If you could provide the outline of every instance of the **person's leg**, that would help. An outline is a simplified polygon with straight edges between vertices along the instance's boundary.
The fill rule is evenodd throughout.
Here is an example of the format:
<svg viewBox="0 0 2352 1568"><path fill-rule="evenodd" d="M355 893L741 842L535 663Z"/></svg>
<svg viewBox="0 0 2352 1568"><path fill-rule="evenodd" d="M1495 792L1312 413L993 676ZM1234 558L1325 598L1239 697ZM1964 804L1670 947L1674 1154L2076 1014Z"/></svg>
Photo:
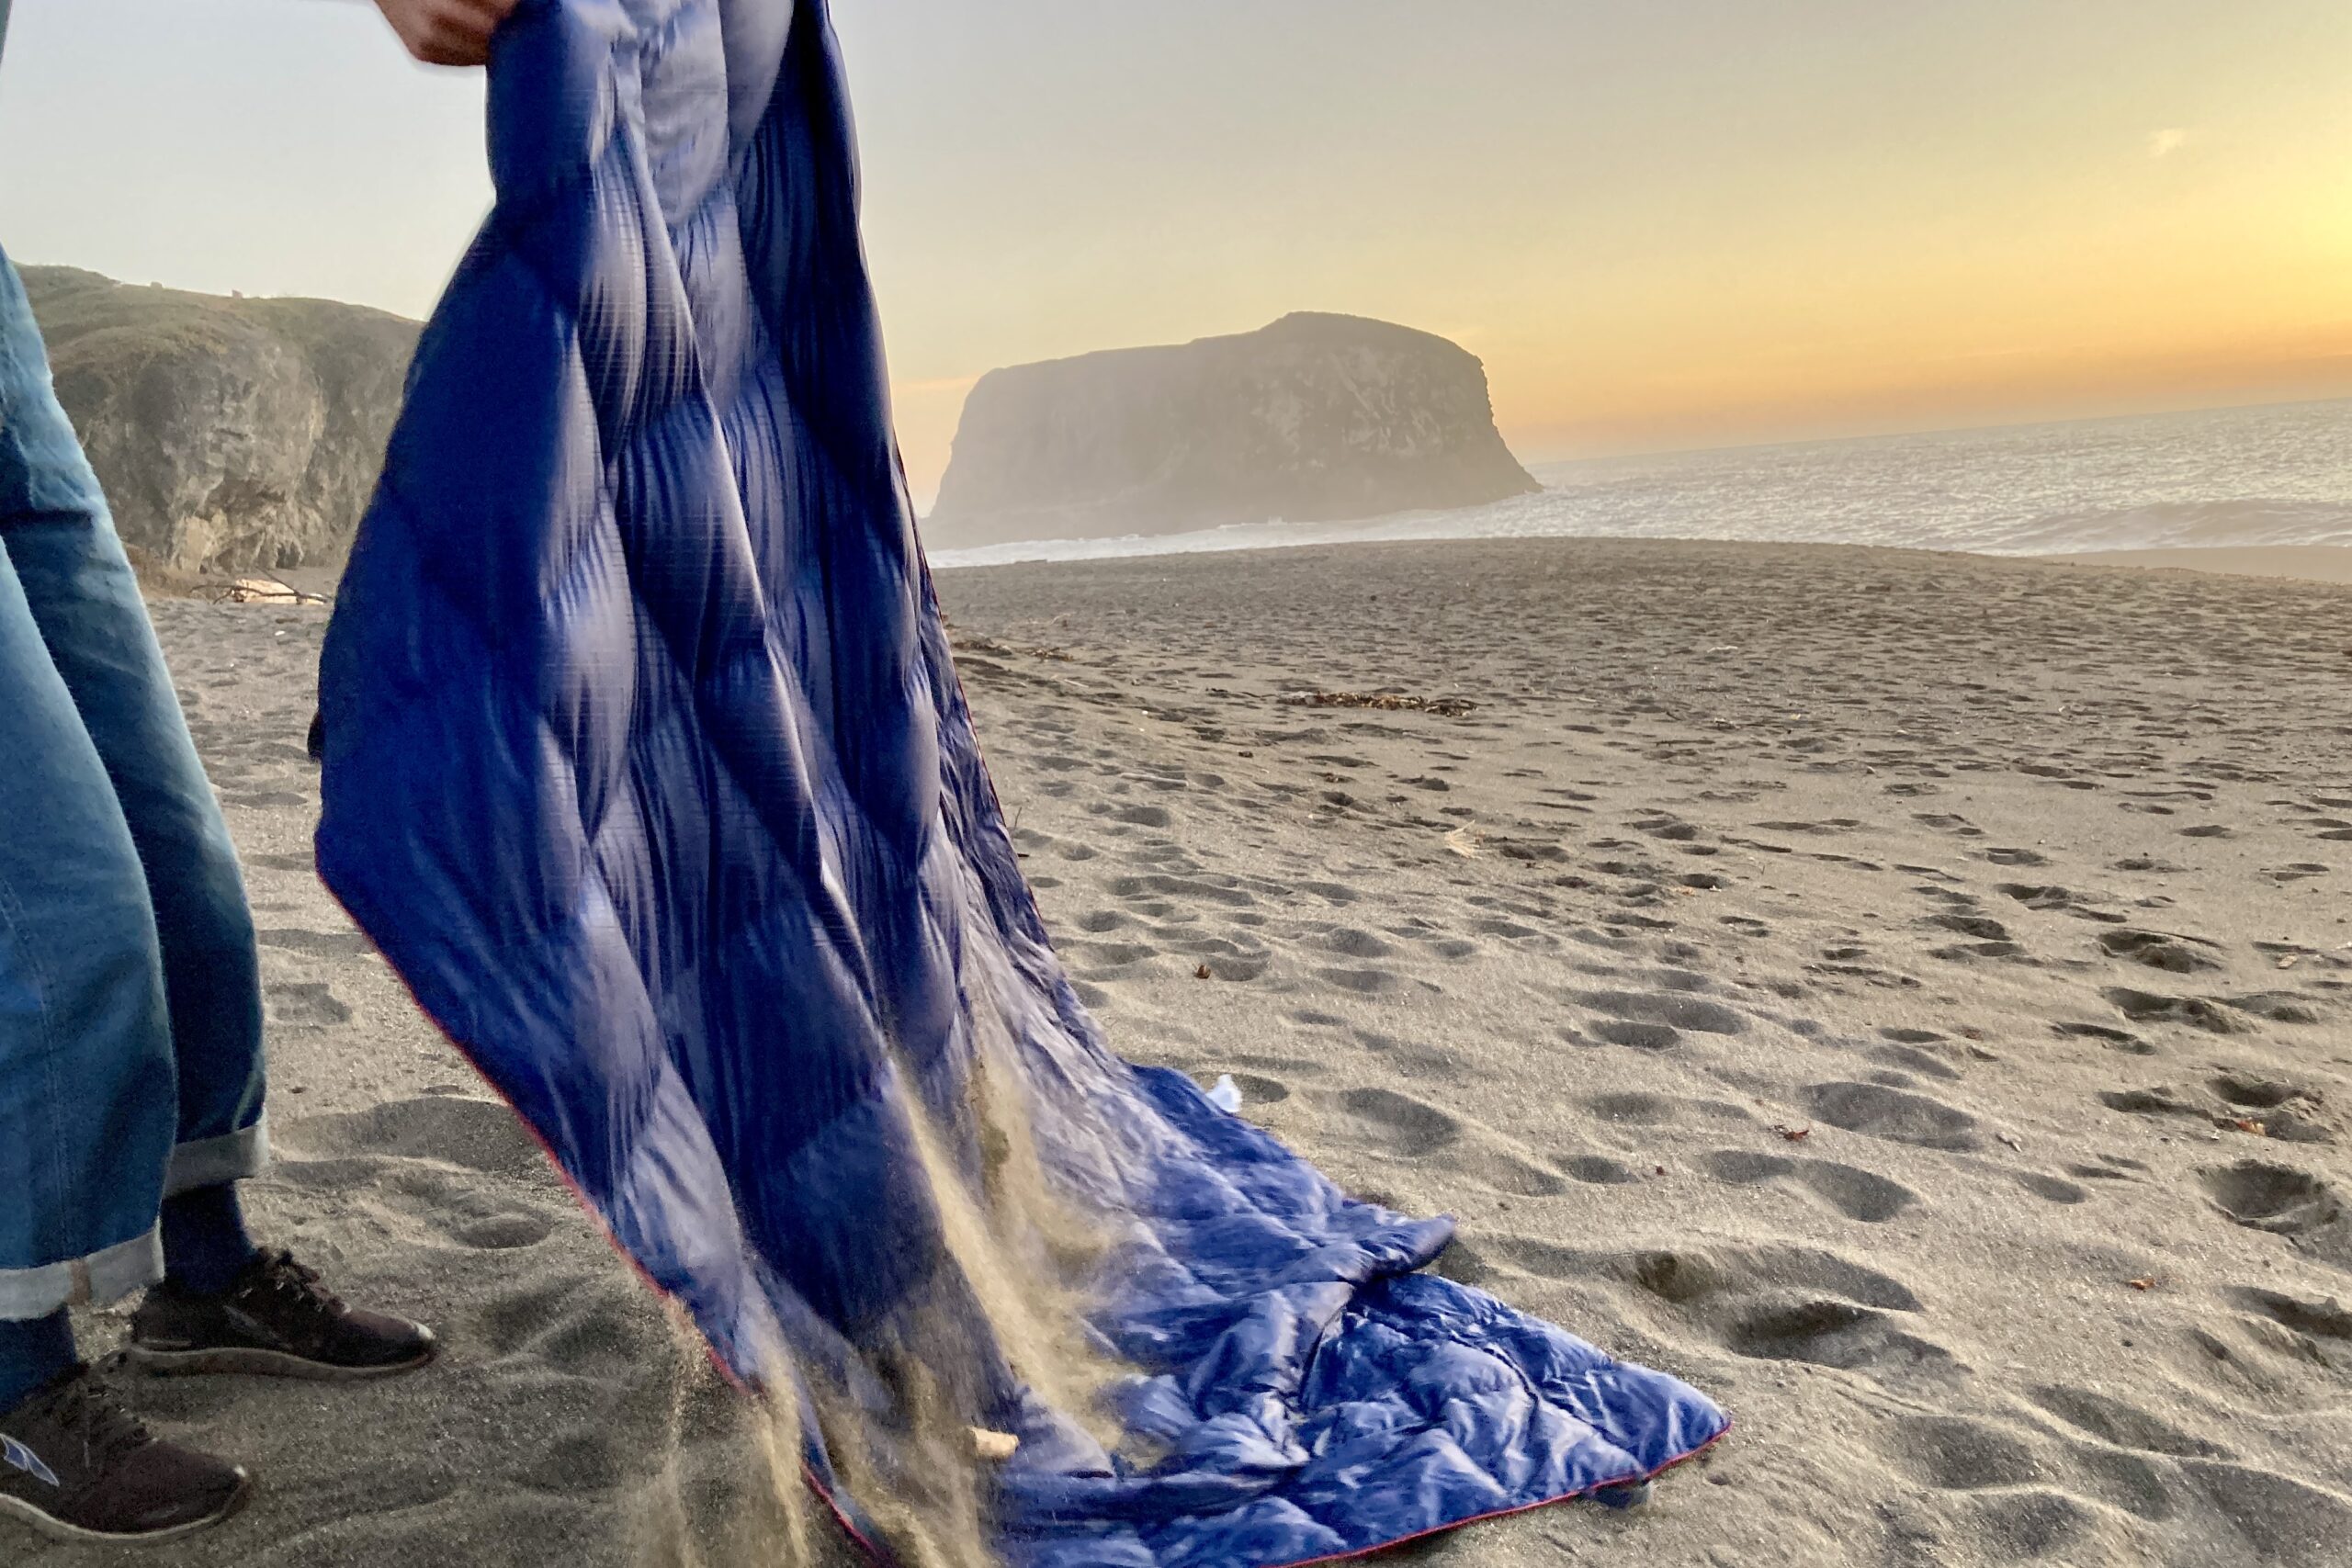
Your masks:
<svg viewBox="0 0 2352 1568"><path fill-rule="evenodd" d="M0 1318L0 1413L11 1412L47 1384L70 1373L79 1361L68 1309L62 1307L44 1316L16 1320Z"/></svg>
<svg viewBox="0 0 2352 1568"><path fill-rule="evenodd" d="M210 1296L229 1290L259 1253L246 1228L235 1182L222 1182L198 1187L164 1199L161 1210L161 1234L167 1278L195 1293Z"/></svg>
<svg viewBox="0 0 2352 1568"><path fill-rule="evenodd" d="M77 1360L68 1306L120 1295L163 1274L157 1213L175 1140L177 1097L162 962L145 872L107 772L49 649L16 565L17 524L40 524L59 495L48 370L20 287L0 255L0 1512L62 1540L159 1540L208 1526L235 1510L249 1485L242 1469L147 1435Z"/></svg>
<svg viewBox="0 0 2352 1568"><path fill-rule="evenodd" d="M0 382L0 543L22 588L18 602L37 634L102 777L82 793L104 798L135 846L153 914L146 928L159 947L169 1056L152 1080L171 1095L176 1066L176 1122L160 1207L165 1275L134 1315L127 1356L153 1371L240 1371L334 1379L387 1375L426 1364L435 1353L431 1331L406 1319L347 1307L287 1252L259 1253L246 1235L232 1185L266 1163L261 1009L254 934L233 849L174 692L151 624L96 480L51 389L46 361L18 280L0 256L0 343L12 355ZM145 1220L159 1212L151 1190Z"/></svg>
<svg viewBox="0 0 2352 1568"><path fill-rule="evenodd" d="M143 867L161 960L178 1095L176 1133L164 1190L169 1199L256 1174L266 1161L262 1016L254 929L233 847L192 741L145 608L96 480L52 391L38 333L15 271L0 264L0 337L9 347L0 409L0 535L34 626L96 754ZM163 1237L168 1263L221 1283L254 1254L229 1192L166 1205Z"/></svg>
<svg viewBox="0 0 2352 1568"><path fill-rule="evenodd" d="M67 1304L119 1297L162 1273L156 1217L175 1124L175 1089L164 992L152 907L134 844L96 750L46 649L12 562L8 525L0 524L0 1320L45 1320ZM27 490L15 412L24 365L0 310L0 520ZM10 1334L16 1353L29 1356L55 1339L27 1329Z"/></svg>

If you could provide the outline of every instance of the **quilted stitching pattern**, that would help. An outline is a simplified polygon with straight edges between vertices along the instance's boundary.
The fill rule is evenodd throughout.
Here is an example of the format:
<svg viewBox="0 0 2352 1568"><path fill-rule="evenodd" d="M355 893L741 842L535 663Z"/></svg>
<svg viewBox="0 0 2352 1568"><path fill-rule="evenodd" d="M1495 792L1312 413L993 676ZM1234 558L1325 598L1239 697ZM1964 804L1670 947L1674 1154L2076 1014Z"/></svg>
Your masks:
<svg viewBox="0 0 2352 1568"><path fill-rule="evenodd" d="M786 36L775 0L526 0L492 62L491 152L499 201L421 343L407 403L339 600L322 669L326 751L321 872L435 1018L532 1124L624 1249L748 1380L773 1343L834 1380L854 1379L864 1337L940 1281L941 1223L904 1107L920 1102L967 1170L979 1161L968 1092L991 1040L1014 1066L1040 1155L1059 1184L1115 1229L1117 1290L1095 1326L1144 1375L1123 1392L1125 1417L1169 1457L1137 1472L1014 1388L988 1415L1024 1438L993 1499L1002 1551L1021 1568L1259 1568L1340 1554L1656 1472L1713 1441L1725 1421L1704 1397L1453 1283L1419 1273L1452 1232L1356 1201L1174 1073L1130 1067L1110 1054L1057 964L986 776L910 525L857 226L854 149L823 0L801 0Z"/></svg>

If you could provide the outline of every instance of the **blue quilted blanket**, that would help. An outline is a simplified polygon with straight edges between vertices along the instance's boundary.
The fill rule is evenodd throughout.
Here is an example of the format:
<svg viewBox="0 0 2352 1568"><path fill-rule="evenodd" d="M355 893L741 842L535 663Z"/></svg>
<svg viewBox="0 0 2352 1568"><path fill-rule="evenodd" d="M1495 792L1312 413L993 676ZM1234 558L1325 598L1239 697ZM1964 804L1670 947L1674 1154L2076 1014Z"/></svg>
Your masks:
<svg viewBox="0 0 2352 1568"><path fill-rule="evenodd" d="M497 43L489 118L496 205L424 333L382 479L345 576L324 650L322 874L434 1017L529 1123L628 1257L692 1314L724 1367L798 1413L811 1476L881 1557L932 1509L967 1508L994 1554L1023 1568L1253 1568L1325 1559L1656 1473L1720 1436L1725 1417L1694 1391L1427 1272L1452 1229L1357 1201L1182 1077L1113 1056L1056 961L986 775L913 530L857 221L855 154L824 0L528 0ZM1021 1446L942 1497L939 1433L1009 1432Z"/></svg>

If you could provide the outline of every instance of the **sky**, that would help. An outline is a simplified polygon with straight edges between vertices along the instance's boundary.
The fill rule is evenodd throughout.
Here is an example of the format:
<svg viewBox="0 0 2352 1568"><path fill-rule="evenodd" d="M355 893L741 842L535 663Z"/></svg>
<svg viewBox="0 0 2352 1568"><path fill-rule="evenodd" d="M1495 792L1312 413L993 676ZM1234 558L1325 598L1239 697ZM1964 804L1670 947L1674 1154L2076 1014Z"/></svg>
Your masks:
<svg viewBox="0 0 2352 1568"><path fill-rule="evenodd" d="M867 233L917 491L936 486L965 391L994 366L1253 329L1295 309L1368 314L1446 334L1486 360L1502 431L1524 460L2352 394L2352 7L2334 0L835 0L865 147ZM480 75L413 66L365 0L16 0L0 82L0 240L12 256L203 290L312 294L424 314L487 206Z"/></svg>

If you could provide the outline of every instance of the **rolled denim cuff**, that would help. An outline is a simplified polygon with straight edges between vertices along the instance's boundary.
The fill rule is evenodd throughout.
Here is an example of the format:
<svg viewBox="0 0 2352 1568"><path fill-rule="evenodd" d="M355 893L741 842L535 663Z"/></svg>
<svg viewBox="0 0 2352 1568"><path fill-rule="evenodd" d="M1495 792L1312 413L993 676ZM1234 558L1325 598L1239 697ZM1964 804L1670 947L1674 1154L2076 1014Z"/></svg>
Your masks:
<svg viewBox="0 0 2352 1568"><path fill-rule="evenodd" d="M83 1258L29 1269L0 1270L0 1321L23 1321L45 1317L65 1307L105 1303L163 1279L164 1269L159 1224L132 1238Z"/></svg>
<svg viewBox="0 0 2352 1568"><path fill-rule="evenodd" d="M167 1166L164 1194L166 1199L200 1188L246 1179L260 1174L268 1165L269 1150L266 1115L245 1129L218 1137L181 1143L175 1148Z"/></svg>

